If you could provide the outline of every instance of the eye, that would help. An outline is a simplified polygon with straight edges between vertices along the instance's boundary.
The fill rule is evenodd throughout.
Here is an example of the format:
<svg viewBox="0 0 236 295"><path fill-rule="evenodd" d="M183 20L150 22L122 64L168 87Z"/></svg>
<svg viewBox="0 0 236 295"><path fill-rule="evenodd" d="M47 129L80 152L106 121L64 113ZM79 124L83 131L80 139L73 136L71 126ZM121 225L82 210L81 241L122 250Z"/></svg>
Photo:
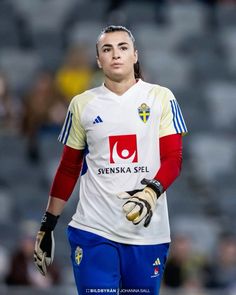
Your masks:
<svg viewBox="0 0 236 295"><path fill-rule="evenodd" d="M126 46L122 46L121 49L122 50L124 51L128 49L128 47Z"/></svg>
<svg viewBox="0 0 236 295"><path fill-rule="evenodd" d="M103 52L109 52L110 50L110 48L105 48L104 47Z"/></svg>

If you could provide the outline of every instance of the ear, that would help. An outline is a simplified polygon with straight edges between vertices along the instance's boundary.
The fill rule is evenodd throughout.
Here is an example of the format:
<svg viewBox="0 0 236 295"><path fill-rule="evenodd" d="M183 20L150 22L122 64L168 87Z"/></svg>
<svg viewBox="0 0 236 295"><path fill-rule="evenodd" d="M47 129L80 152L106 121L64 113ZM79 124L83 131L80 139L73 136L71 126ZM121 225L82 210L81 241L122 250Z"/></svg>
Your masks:
<svg viewBox="0 0 236 295"><path fill-rule="evenodd" d="M134 64L137 63L138 59L138 51L136 50L134 51L134 55L135 61L134 59Z"/></svg>
<svg viewBox="0 0 236 295"><path fill-rule="evenodd" d="M97 64L100 69L102 68L102 66L100 62L98 55L96 58Z"/></svg>

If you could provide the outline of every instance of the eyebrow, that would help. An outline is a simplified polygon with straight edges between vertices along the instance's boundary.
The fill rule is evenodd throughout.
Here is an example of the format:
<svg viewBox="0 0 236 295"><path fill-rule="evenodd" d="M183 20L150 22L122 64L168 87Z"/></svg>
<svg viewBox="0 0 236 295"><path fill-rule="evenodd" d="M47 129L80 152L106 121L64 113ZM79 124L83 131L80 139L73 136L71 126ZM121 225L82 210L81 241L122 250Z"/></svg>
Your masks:
<svg viewBox="0 0 236 295"><path fill-rule="evenodd" d="M130 45L126 42L122 42L118 43L118 46L126 45ZM112 44L105 44L100 48L108 47L112 47Z"/></svg>

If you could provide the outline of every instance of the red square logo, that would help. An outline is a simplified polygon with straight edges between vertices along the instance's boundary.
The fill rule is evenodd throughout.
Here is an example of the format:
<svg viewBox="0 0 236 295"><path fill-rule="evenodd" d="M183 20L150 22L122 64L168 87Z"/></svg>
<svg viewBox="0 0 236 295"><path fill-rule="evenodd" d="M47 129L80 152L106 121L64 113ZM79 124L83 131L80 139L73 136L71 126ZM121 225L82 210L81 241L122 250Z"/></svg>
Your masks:
<svg viewBox="0 0 236 295"><path fill-rule="evenodd" d="M110 163L115 163L119 164L132 163L138 162L137 142L135 134L131 134L129 135L125 135L109 136L109 140L110 158Z"/></svg>

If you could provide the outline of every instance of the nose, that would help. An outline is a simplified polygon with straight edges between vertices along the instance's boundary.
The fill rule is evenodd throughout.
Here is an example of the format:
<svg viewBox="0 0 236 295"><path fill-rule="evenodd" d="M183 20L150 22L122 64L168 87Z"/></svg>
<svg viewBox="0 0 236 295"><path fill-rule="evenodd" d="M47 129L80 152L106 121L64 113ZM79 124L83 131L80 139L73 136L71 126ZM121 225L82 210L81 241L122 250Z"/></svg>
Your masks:
<svg viewBox="0 0 236 295"><path fill-rule="evenodd" d="M113 59L116 60L120 58L120 55L118 50L114 49L113 52Z"/></svg>

